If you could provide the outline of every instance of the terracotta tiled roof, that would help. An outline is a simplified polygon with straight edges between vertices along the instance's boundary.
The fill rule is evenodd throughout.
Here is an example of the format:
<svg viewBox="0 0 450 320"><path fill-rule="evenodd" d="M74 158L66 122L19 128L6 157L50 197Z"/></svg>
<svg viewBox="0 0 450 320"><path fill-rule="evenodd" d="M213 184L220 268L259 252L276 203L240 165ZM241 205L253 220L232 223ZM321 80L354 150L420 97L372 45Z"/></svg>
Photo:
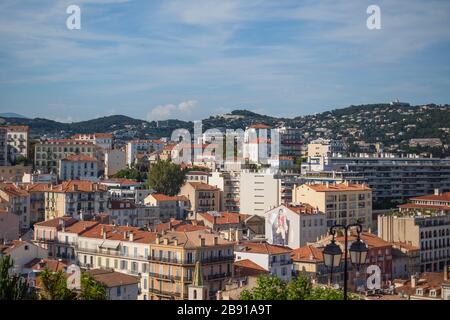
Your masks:
<svg viewBox="0 0 450 320"><path fill-rule="evenodd" d="M134 227L122 226L118 226L102 224L98 224L95 226L85 231L80 234L81 237L94 238L103 239L102 231L107 233L105 239L109 240L126 241L130 241L129 237L127 238L124 237L124 233L130 235L132 232L133 236L133 242L138 243L149 243L156 238L156 233L147 231L143 231L138 228Z"/></svg>
<svg viewBox="0 0 450 320"><path fill-rule="evenodd" d="M65 271L67 267L66 263L62 261L51 259L43 259L35 258L26 264L25 267L34 270L42 270L47 269L52 272Z"/></svg>
<svg viewBox="0 0 450 320"><path fill-rule="evenodd" d="M405 280L401 282L403 285L396 288L395 291L398 293L404 293L410 295L416 295L416 288L431 289L440 289L442 284L445 283L444 276L443 272L427 272L419 275L416 279L416 284L415 288L411 287L411 279ZM399 281L394 281L397 282Z"/></svg>
<svg viewBox="0 0 450 320"><path fill-rule="evenodd" d="M234 272L236 277L257 276L267 274L269 273L269 271L263 268L249 259L242 259L244 260L239 260L234 262Z"/></svg>
<svg viewBox="0 0 450 320"><path fill-rule="evenodd" d="M109 288L121 286L126 285L138 284L140 278L119 272L115 272L111 270L97 269L93 269L86 272L91 275L96 281L101 283L105 285L105 286Z"/></svg>
<svg viewBox="0 0 450 320"><path fill-rule="evenodd" d="M222 238L218 235L209 231L205 230L199 230L197 231L187 232L169 231L160 237L160 244L163 243L164 239L168 240L169 245L175 245L175 241L177 241L177 246L188 248L197 248L201 247L202 238L204 239L204 243L206 247L226 245L233 245L233 242L228 241ZM213 244L215 240L217 244Z"/></svg>
<svg viewBox="0 0 450 320"><path fill-rule="evenodd" d="M170 196L162 194L152 194L148 196L152 196L155 200L160 202L163 201L180 201L180 197L178 196Z"/></svg>
<svg viewBox="0 0 450 320"><path fill-rule="evenodd" d="M12 183L0 183L0 190L1 190L11 196L16 197L26 197L30 194L27 191L20 188L16 185Z"/></svg>
<svg viewBox="0 0 450 320"><path fill-rule="evenodd" d="M95 162L98 160L95 158L87 155L79 154L72 154L74 155L69 155L65 158L61 160L64 161L90 161Z"/></svg>
<svg viewBox="0 0 450 320"><path fill-rule="evenodd" d="M311 245L307 245L293 250L291 256L294 262L295 261L303 261L318 262L322 262L324 261L323 254L323 247L321 248L316 247Z"/></svg>
<svg viewBox="0 0 450 320"><path fill-rule="evenodd" d="M67 193L72 192L70 193L77 192L89 192L102 191L106 192L106 187L96 182L77 180L67 180L69 181L65 181L61 184L54 187L53 186L52 192L58 192Z"/></svg>
<svg viewBox="0 0 450 320"><path fill-rule="evenodd" d="M450 192L445 192L439 195L431 194L433 195L426 195L412 198L409 200L424 200L443 201L450 201Z"/></svg>
<svg viewBox="0 0 450 320"><path fill-rule="evenodd" d="M393 245L392 244L373 234L366 232L362 232L360 236L362 240L363 241L367 244L369 249L373 248L384 247L390 247ZM353 241L357 239L356 235L351 235L347 237L349 241ZM344 243L344 236L338 236L337 238L336 236L336 241Z"/></svg>
<svg viewBox="0 0 450 320"><path fill-rule="evenodd" d="M99 222L97 221L77 221L77 222L67 227L65 227L65 232L73 233L76 234L80 234L85 231L99 224Z"/></svg>
<svg viewBox="0 0 450 320"><path fill-rule="evenodd" d="M211 185L199 182L187 182L187 184L189 184L196 190L214 191L219 190L218 188Z"/></svg>
<svg viewBox="0 0 450 320"><path fill-rule="evenodd" d="M122 178L112 178L107 180L103 180L99 183L114 183L119 184L124 186L127 185L138 185L142 183L132 179Z"/></svg>
<svg viewBox="0 0 450 320"><path fill-rule="evenodd" d="M29 192L29 193L40 192L44 192L50 190L52 185L51 183L36 183L32 184L21 184L19 187Z"/></svg>
<svg viewBox="0 0 450 320"><path fill-rule="evenodd" d="M62 221L63 221L66 228L71 225L77 222L79 220L74 219L73 217L65 216L63 217L59 217L44 221L36 223L35 222L35 226L52 227L56 228L60 228L62 224L61 220Z"/></svg>
<svg viewBox="0 0 450 320"><path fill-rule="evenodd" d="M276 254L291 253L292 249L288 247L281 246L268 244L267 242L258 243L254 242L244 242L242 243L241 243L237 246L236 251L239 251L260 254Z"/></svg>
<svg viewBox="0 0 450 320"><path fill-rule="evenodd" d="M214 218L216 218L215 224L219 225L228 224L237 224L244 221L248 216L237 213L231 212L220 212L220 216L215 217L214 215L208 212L204 213L199 213L199 215L209 222L214 224Z"/></svg>

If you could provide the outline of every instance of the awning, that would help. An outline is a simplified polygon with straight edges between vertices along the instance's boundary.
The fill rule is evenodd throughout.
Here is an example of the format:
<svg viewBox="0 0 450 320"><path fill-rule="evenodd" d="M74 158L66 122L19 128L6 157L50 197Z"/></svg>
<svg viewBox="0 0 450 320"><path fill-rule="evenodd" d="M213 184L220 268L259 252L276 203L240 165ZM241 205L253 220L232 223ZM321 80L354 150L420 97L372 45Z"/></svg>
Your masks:
<svg viewBox="0 0 450 320"><path fill-rule="evenodd" d="M118 250L119 244L120 244L119 242L103 241L102 244L99 245L99 248L104 249L109 249Z"/></svg>

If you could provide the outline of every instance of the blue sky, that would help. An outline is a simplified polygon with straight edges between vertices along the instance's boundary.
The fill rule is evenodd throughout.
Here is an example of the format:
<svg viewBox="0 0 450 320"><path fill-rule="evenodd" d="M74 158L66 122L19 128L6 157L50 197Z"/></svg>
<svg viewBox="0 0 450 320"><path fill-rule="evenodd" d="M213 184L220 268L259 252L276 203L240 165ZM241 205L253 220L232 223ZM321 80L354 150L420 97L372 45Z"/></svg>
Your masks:
<svg viewBox="0 0 450 320"><path fill-rule="evenodd" d="M16 112L31 117L44 117L66 122L83 120L106 115L121 114L148 120L174 118L194 120L240 108L277 116L296 116L314 113L355 104L386 102L396 98L416 104L432 102L450 104L450 0L371 0L305 0L159 0L1 0L0 8L0 112ZM66 25L66 9L71 3L81 7L81 30L67 30ZM366 28L367 6L375 4L381 8L381 30L370 30Z"/></svg>

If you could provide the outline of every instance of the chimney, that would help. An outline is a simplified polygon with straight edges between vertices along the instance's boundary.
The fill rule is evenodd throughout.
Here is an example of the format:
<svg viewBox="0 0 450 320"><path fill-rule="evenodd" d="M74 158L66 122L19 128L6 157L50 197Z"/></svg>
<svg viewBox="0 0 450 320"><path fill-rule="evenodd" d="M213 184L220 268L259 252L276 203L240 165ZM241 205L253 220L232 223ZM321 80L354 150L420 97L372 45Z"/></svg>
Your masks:
<svg viewBox="0 0 450 320"><path fill-rule="evenodd" d="M164 238L163 240L163 244L165 245L169 245L167 244L169 243L168 238Z"/></svg>
<svg viewBox="0 0 450 320"><path fill-rule="evenodd" d="M434 195L441 195L442 194L440 189L439 188L435 188L434 191Z"/></svg>
<svg viewBox="0 0 450 320"><path fill-rule="evenodd" d="M134 234L135 233L131 232L129 234L129 241L132 242L134 241Z"/></svg>
<svg viewBox="0 0 450 320"><path fill-rule="evenodd" d="M326 188L329 188L329 182L327 180L326 184Z"/></svg>
<svg viewBox="0 0 450 320"><path fill-rule="evenodd" d="M127 233L125 230L123 233L123 240L127 240Z"/></svg>
<svg viewBox="0 0 450 320"><path fill-rule="evenodd" d="M174 239L173 244L175 245L173 246L178 246L178 239Z"/></svg>
<svg viewBox="0 0 450 320"><path fill-rule="evenodd" d="M102 239L106 239L106 234L104 226L102 226L101 229L101 236L104 238Z"/></svg>
<svg viewBox="0 0 450 320"><path fill-rule="evenodd" d="M416 286L416 281L417 279L415 275L412 275L411 278L411 288L415 288Z"/></svg>
<svg viewBox="0 0 450 320"><path fill-rule="evenodd" d="M216 225L217 223L217 216L214 215L213 218L213 224Z"/></svg>
<svg viewBox="0 0 450 320"><path fill-rule="evenodd" d="M160 240L161 236L162 235L158 234L156 236L155 242L156 244L160 244Z"/></svg>

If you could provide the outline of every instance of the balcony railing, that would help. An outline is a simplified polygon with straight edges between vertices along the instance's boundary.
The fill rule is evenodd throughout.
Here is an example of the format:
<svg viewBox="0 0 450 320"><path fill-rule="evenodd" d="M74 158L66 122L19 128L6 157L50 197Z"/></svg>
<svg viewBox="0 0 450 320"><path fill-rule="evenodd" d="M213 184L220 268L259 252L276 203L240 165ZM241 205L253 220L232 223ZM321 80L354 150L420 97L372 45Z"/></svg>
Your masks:
<svg viewBox="0 0 450 320"><path fill-rule="evenodd" d="M221 273L209 275L206 277L208 280L212 280L219 279L228 278L232 276L232 273L230 272L226 273Z"/></svg>
<svg viewBox="0 0 450 320"><path fill-rule="evenodd" d="M149 287L148 291L155 294L159 296L170 298L181 297L181 293L180 292L168 291L162 289L150 288Z"/></svg>

